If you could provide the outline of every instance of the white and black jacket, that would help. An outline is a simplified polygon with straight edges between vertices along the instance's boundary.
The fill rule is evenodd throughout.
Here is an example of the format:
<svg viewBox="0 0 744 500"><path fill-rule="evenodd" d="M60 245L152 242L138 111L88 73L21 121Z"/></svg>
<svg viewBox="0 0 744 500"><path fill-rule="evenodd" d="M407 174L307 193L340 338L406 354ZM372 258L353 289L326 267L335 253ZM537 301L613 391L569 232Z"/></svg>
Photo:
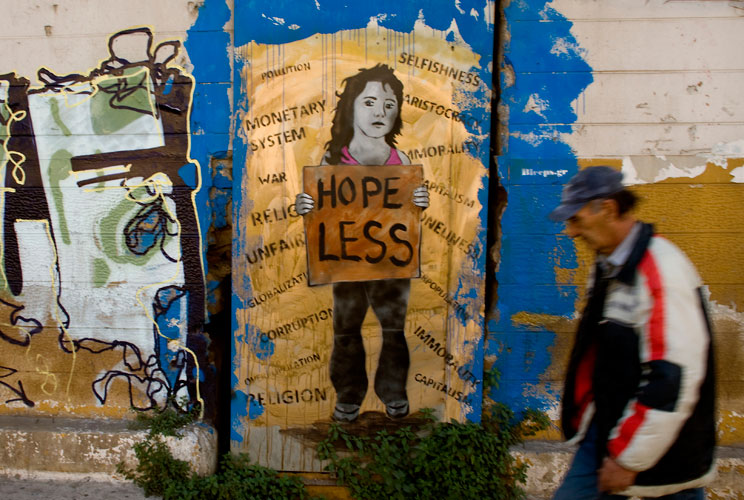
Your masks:
<svg viewBox="0 0 744 500"><path fill-rule="evenodd" d="M713 459L715 440L714 364L711 331L700 279L694 267L682 251L666 239L654 235L652 226L644 224L626 264L612 278L595 278L579 327L569 363L562 406L562 427L567 438L581 439L592 419L597 427L599 461L608 455L626 469L639 471L635 485L622 493L631 496L660 496L706 484L715 474Z"/></svg>

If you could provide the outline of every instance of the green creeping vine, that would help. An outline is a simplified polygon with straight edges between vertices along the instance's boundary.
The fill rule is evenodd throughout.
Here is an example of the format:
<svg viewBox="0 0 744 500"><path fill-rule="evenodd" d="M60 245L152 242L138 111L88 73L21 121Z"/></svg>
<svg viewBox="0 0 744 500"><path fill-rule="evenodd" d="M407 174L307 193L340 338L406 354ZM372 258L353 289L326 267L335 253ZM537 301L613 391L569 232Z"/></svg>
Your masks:
<svg viewBox="0 0 744 500"><path fill-rule="evenodd" d="M371 436L354 436L342 426L335 424L330 427L327 438L317 445L319 459L327 461L326 470L336 475L339 483L348 487L353 497L360 500L417 500L522 499L526 495L520 485L525 483L527 464L518 462L510 453L510 448L549 426L551 421L544 413L534 410L526 410L520 419L516 419L514 413L503 404L491 403L485 407L481 423L437 422L431 409L421 411L426 421L416 429L409 426L390 432L382 430ZM498 371L492 370L484 376L484 395L498 383Z"/></svg>

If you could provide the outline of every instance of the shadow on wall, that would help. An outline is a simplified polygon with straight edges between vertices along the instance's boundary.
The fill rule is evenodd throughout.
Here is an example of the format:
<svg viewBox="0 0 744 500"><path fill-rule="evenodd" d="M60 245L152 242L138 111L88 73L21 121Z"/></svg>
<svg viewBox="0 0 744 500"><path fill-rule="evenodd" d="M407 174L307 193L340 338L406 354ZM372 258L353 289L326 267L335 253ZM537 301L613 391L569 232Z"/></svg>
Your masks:
<svg viewBox="0 0 744 500"><path fill-rule="evenodd" d="M145 27L118 32L109 38L109 58L87 74L56 75L44 67L37 73L44 86L31 89L28 80L11 73L0 76L0 166L2 170L2 262L0 280L0 400L13 412L36 406L51 413L107 406L122 414L131 407L141 410L164 407L169 401L188 406L202 402L198 381L206 360L201 335L204 313L204 281L201 258L201 241L193 195L200 188L199 165L190 158L189 118L195 79L174 63L181 42L168 40L153 47L153 33Z"/></svg>

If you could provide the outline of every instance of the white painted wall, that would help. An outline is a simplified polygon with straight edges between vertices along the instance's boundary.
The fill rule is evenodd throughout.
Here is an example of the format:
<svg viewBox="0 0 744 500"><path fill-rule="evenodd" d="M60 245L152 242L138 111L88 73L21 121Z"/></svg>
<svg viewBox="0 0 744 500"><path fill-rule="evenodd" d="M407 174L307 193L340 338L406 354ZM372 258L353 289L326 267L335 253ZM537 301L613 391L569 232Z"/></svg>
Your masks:
<svg viewBox="0 0 744 500"><path fill-rule="evenodd" d="M679 175L695 172L694 167L704 166L713 154L720 161L727 157L741 157L741 147L726 147L744 138L744 93L744 1L637 0L613 1L609 0L555 0L549 5L573 22L571 31L593 71L594 81L573 103L578 118L574 132L564 137L581 158L625 158L629 166L636 155L695 157L679 163Z"/></svg>
<svg viewBox="0 0 744 500"><path fill-rule="evenodd" d="M29 79L32 85L38 84L36 76L39 67L46 67L57 74L79 73L96 66L108 56L107 43L110 35L121 30L133 27L150 26L155 36L154 45L164 40L178 39L185 40L187 31L197 19L199 1L181 0L32 0L0 0L0 10L3 20L0 38L0 53L2 57L2 73L13 71ZM183 65L187 63L187 56L182 49L178 64Z"/></svg>

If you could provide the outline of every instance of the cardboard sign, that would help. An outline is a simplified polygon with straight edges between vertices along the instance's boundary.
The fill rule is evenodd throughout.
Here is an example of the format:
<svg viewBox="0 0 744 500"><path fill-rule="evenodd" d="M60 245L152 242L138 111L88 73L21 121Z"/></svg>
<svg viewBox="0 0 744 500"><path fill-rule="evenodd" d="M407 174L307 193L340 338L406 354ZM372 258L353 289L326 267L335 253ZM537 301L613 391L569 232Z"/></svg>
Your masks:
<svg viewBox="0 0 744 500"><path fill-rule="evenodd" d="M394 165L372 166L349 165L304 166L303 175L303 190L315 200L315 207L305 217L305 225L309 285L317 285L337 282L420 277L420 220L421 208L413 204L413 190L423 184L422 165Z"/></svg>

